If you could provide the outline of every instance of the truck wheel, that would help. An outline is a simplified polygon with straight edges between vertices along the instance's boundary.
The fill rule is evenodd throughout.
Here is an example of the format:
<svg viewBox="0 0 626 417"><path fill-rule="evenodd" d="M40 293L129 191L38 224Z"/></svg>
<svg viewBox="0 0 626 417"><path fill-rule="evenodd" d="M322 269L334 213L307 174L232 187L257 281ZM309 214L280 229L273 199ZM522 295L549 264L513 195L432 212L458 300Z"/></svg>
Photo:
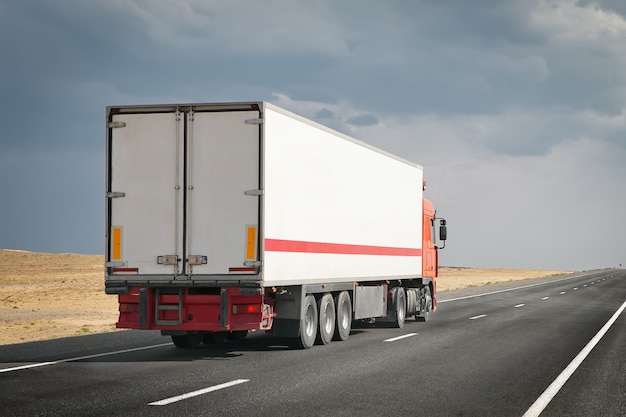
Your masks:
<svg viewBox="0 0 626 417"><path fill-rule="evenodd" d="M348 291L342 291L335 297L336 317L335 331L334 333L333 340L340 341L344 341L348 339L351 330L352 318L352 309L350 297Z"/></svg>
<svg viewBox="0 0 626 417"><path fill-rule="evenodd" d="M192 334L180 335L171 335L172 341L176 347L181 348L194 348L199 346L203 339L202 335L193 333Z"/></svg>
<svg viewBox="0 0 626 417"><path fill-rule="evenodd" d="M318 300L319 326L316 341L319 344L325 345L331 342L335 329L335 304L332 296L330 293L326 293Z"/></svg>
<svg viewBox="0 0 626 417"><path fill-rule="evenodd" d="M422 309L419 313L415 315L415 320L424 322L428 321L430 317L430 313L432 309L432 298L429 286L424 287L424 291L422 296L422 300L420 300L420 304Z"/></svg>
<svg viewBox="0 0 626 417"><path fill-rule="evenodd" d="M406 316L406 294L404 288L400 287L396 287L392 290L393 292L393 298L395 306L394 323L395 327L400 328L404 327L405 320Z"/></svg>
<svg viewBox="0 0 626 417"><path fill-rule="evenodd" d="M299 347L306 349L312 347L316 339L318 324L318 317L317 304L314 296L310 295L305 297L303 309L303 315L300 320L300 327L299 331L300 335L299 340Z"/></svg>

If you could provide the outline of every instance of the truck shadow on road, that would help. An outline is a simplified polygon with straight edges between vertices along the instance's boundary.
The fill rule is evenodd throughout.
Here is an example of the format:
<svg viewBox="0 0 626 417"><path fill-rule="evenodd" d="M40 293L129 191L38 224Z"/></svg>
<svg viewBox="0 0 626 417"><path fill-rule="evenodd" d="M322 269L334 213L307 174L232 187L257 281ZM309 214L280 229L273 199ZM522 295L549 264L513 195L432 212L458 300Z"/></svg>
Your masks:
<svg viewBox="0 0 626 417"><path fill-rule="evenodd" d="M276 337L264 334L254 334L243 340L227 340L219 343L203 344L197 347L183 349L175 347L173 344L154 349L83 360L80 362L157 362L182 361L233 360L257 352L262 352L266 355L274 353L283 356L296 356L307 354L311 351L324 350L325 354L344 349L350 342L333 342L325 346L316 345L309 349L302 349L294 346L294 339ZM368 331L366 330L353 330L350 335L351 340Z"/></svg>
<svg viewBox="0 0 626 417"><path fill-rule="evenodd" d="M157 332L120 331L11 345L0 346L0 363L16 365L49 362L53 364L82 362L87 363L127 363L216 360L232 360L261 351L266 355L278 354L297 357L304 354L310 355L309 351L330 354L344 350L353 342L357 342L361 336L369 332L369 329L352 329L349 340L344 342L332 342L325 346L314 346L310 349L301 349L294 346L294 339L276 337L262 332L255 333L242 340L226 340L220 343L202 344L195 348L182 349L175 347L169 338L163 337Z"/></svg>

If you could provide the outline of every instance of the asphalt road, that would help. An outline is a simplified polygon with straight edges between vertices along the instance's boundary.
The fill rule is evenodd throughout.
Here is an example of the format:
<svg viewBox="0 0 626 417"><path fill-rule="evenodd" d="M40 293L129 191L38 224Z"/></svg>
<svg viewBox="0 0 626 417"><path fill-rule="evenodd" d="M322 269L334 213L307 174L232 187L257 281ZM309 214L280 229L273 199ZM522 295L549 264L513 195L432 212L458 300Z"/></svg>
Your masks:
<svg viewBox="0 0 626 417"><path fill-rule="evenodd" d="M363 326L354 330L348 340L306 350L290 350L285 342L262 333L250 335L246 340L188 350L177 349L157 332L126 331L0 347L0 416L416 416L509 416L538 415L532 405L544 397L539 412L542 416L626 416L626 312L620 313L626 305L626 270L607 270L575 274L563 277L452 292L441 293L439 308L428 323L408 321L403 329ZM561 374L561 384L545 399L544 392ZM570 372L565 379L562 373L568 368Z"/></svg>

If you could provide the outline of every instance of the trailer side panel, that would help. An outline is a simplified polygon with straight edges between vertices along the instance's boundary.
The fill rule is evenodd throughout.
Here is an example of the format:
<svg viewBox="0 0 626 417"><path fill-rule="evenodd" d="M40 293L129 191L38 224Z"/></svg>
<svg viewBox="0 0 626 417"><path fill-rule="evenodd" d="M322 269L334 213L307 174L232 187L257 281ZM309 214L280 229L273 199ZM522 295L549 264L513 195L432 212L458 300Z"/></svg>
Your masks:
<svg viewBox="0 0 626 417"><path fill-rule="evenodd" d="M264 285L298 284L316 282L361 281L421 276L422 262L422 202L423 176L421 167L396 158L332 131L269 107L264 112L265 167L264 176Z"/></svg>

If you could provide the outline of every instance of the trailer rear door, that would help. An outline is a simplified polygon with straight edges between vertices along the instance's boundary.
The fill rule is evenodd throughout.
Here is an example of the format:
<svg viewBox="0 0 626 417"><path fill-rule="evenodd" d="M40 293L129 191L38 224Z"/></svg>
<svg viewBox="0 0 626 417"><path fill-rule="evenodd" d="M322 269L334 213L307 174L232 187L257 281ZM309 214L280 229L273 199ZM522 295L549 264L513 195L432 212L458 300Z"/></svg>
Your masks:
<svg viewBox="0 0 626 417"><path fill-rule="evenodd" d="M115 114L109 124L110 128L108 189L109 213L109 247L108 260L115 270L124 273L132 272L146 274L181 274L181 264L164 262L157 263L157 256L170 255L177 259L183 252L181 236L183 199L182 194L183 176L182 165L184 124L180 122L178 112L162 114Z"/></svg>
<svg viewBox="0 0 626 417"><path fill-rule="evenodd" d="M245 269L244 262L254 262L257 258L259 199L254 194L259 188L259 126L245 122L259 116L249 111L231 111L227 112L198 112L189 115L191 128L188 133L188 178L186 228L186 248L189 260L186 272L197 274L221 274Z"/></svg>
<svg viewBox="0 0 626 417"><path fill-rule="evenodd" d="M259 187L259 161L260 127L245 121L259 117L259 110L231 110L204 108L199 109L174 107L169 109L126 109L109 116L107 208L108 237L107 260L111 273L149 275L153 279L182 279L207 277L240 271L246 264L257 260L259 212L259 199L253 195Z"/></svg>

